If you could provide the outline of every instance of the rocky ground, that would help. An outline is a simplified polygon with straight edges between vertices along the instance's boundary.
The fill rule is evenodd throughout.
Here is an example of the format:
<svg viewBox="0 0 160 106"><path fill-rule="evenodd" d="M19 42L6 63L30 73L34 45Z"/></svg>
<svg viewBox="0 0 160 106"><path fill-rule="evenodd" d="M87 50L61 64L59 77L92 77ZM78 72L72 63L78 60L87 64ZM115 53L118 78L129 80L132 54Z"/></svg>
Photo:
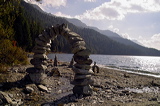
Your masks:
<svg viewBox="0 0 160 106"><path fill-rule="evenodd" d="M71 68L68 68L67 63L62 63L57 67L60 74L56 72L50 70L54 67L49 67L50 72L47 72L48 76L45 80L46 84L47 82L46 88L40 85L36 85L31 82L28 78L27 74L25 70L29 67L34 67L30 65L24 66L16 66L9 68L7 72L0 73L0 105L4 105L9 106L13 105L18 106L20 105L25 106L41 106L39 105L46 106L160 106L160 78L157 78L129 73L112 69L106 68L100 68L100 73L95 73L92 78L96 82L92 85L93 89L93 93L92 96L82 97L77 98L73 95L72 91L73 85L70 84L74 77L74 74Z"/></svg>

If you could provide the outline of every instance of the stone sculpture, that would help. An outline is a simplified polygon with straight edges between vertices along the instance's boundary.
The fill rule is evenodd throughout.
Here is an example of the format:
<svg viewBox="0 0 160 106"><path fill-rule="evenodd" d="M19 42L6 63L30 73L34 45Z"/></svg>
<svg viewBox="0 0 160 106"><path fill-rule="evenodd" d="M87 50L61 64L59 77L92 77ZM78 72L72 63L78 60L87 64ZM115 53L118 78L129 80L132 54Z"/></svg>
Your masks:
<svg viewBox="0 0 160 106"><path fill-rule="evenodd" d="M74 94L79 95L91 95L92 93L92 89L91 85L93 82L94 81L90 78L93 73L91 65L92 64L92 60L89 58L90 52L86 47L84 40L81 37L81 36L76 33L72 32L69 28L68 30L68 26L64 24L60 25L58 25L51 28L47 28L47 29L43 31L43 33L38 36L39 37L35 39L36 44L33 50L34 54L32 61L31 59L31 64L34 65L34 68L31 68L27 69L27 73L28 72L30 77L33 82L39 84L43 84L43 81L46 76L45 73L46 68L47 70L47 62L48 58L46 54L46 52L50 50L50 48L51 40L56 38L58 36L56 35L61 35L65 37L71 45L72 46L71 49L74 56L73 56L75 63L72 69L75 73L75 76L73 82L70 83L74 85L73 92Z"/></svg>

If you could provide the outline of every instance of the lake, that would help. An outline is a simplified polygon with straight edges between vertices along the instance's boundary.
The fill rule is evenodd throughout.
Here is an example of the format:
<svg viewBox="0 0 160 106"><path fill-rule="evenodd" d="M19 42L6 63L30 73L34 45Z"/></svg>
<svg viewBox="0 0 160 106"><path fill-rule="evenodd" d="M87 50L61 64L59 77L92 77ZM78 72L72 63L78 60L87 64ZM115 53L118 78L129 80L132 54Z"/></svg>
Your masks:
<svg viewBox="0 0 160 106"><path fill-rule="evenodd" d="M151 75L156 77L160 77L160 57L148 56L130 56L114 55L98 55L92 54L94 55L90 55L90 58L94 61L96 62L99 67L108 67L121 70L124 71L132 72L136 73L143 74ZM73 55L74 54L56 54L56 55L59 61L65 61L70 62ZM55 54L48 54L48 58L53 59L54 59L55 55Z"/></svg>

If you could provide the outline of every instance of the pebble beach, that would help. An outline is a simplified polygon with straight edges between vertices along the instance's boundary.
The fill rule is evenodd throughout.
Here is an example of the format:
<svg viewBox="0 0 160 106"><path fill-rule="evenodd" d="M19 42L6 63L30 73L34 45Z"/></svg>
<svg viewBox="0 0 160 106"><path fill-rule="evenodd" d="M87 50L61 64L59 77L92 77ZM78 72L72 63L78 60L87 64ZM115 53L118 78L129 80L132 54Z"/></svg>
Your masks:
<svg viewBox="0 0 160 106"><path fill-rule="evenodd" d="M26 70L28 67L32 67L32 65L20 66L22 65L10 67L6 73L0 73L0 105L8 105L6 104L14 105L31 106L36 104L36 106L160 106L160 78L156 78L151 76L135 74L117 70L109 68L104 68L100 67L99 73L96 73L91 76L94 81L92 86L93 92L91 96L81 97L77 97L72 93L73 85L69 82L72 82L74 78L74 73L72 69L68 67L68 63L63 62L57 67L59 74L55 73L49 74L44 80L46 83L46 87L40 86L34 84L28 80L26 80L27 76ZM50 67L51 71L53 67Z"/></svg>

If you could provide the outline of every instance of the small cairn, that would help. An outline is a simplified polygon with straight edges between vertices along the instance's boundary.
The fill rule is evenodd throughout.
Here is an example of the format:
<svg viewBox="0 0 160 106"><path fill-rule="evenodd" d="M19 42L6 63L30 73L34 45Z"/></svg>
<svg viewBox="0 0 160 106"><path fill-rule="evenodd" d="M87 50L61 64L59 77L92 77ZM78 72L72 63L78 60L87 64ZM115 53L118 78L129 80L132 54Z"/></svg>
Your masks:
<svg viewBox="0 0 160 106"><path fill-rule="evenodd" d="M46 75L45 76L45 71L47 68L48 62L47 64L48 58L46 52L50 50L51 45L51 40L56 38L58 36L56 35L61 35L65 37L68 40L72 47L71 48L73 54L74 52L74 56L73 57L75 62L76 62L72 68L75 73L75 76L73 82L70 83L74 85L73 92L76 95L80 96L81 95L91 95L92 93L92 89L91 84L93 84L93 79L92 81L91 76L93 73L91 65L92 64L92 60L89 58L90 52L88 49L86 49L85 43L81 36L76 33L72 32L69 28L68 30L68 26L64 24L61 25L58 25L54 27L50 28L47 28L47 29L43 31L43 33L38 36L39 37L35 39L36 44L33 50L34 54L33 59L30 61L33 66L34 64L34 67L33 68L29 68L26 70L29 74L31 80L35 83L43 84L43 80L45 79Z"/></svg>
<svg viewBox="0 0 160 106"><path fill-rule="evenodd" d="M71 68L73 68L74 62L74 58L72 58L68 67Z"/></svg>
<svg viewBox="0 0 160 106"><path fill-rule="evenodd" d="M54 62L54 66L57 67L58 66L58 62L57 57L55 54Z"/></svg>

